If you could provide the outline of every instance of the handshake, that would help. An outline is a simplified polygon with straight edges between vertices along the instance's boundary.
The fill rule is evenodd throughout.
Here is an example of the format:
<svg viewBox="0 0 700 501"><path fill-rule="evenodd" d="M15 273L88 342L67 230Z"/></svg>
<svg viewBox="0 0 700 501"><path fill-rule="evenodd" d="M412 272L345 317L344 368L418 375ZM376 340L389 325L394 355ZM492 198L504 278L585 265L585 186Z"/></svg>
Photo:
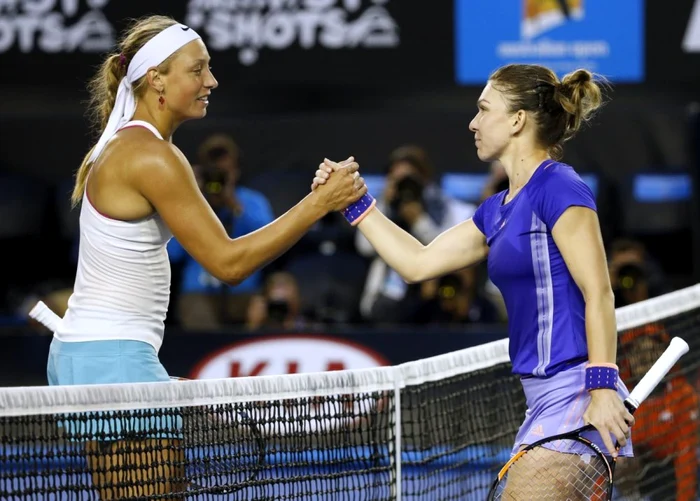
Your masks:
<svg viewBox="0 0 700 501"><path fill-rule="evenodd" d="M322 206L327 212L342 211L347 220L353 225L357 225L375 205L375 200L368 192L364 181L359 172L359 164L354 161L352 156L339 163L326 159L319 166L311 185L312 195L317 198L317 203Z"/></svg>

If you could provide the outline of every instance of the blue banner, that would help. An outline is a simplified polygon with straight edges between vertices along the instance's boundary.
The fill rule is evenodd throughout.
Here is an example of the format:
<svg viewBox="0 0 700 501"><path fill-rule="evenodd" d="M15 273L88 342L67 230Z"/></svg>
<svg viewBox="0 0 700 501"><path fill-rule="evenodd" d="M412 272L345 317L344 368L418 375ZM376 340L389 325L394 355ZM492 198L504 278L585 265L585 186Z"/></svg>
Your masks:
<svg viewBox="0 0 700 501"><path fill-rule="evenodd" d="M456 66L457 83L468 85L485 83L491 73L500 66L512 63L542 64L551 68L561 76L577 68L585 68L602 75L614 82L638 83L644 80L644 0L456 0L455 8Z"/></svg>

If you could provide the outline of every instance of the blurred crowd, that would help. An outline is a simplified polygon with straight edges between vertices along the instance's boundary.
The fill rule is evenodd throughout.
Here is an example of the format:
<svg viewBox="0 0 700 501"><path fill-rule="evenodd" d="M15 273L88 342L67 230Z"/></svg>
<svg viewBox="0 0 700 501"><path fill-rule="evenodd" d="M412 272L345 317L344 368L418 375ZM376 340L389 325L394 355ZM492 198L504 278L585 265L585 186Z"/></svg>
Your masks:
<svg viewBox="0 0 700 501"><path fill-rule="evenodd" d="M167 323L189 330L207 330L233 326L254 331L309 329L331 325L360 324L374 326L424 325L459 326L470 324L503 324L508 320L498 289L488 280L484 264L419 284L408 284L379 257L362 234L348 225L340 214L330 214L319 223L288 253L236 286L223 284L213 277L173 238L167 246L173 272L171 306ZM480 200L509 187L503 168L496 163L491 165L479 199L467 203L445 193L437 179L429 153L418 145L400 145L389 153L377 192L378 206L387 216L426 245L443 231L472 216ZM282 173L276 178L274 173L258 183L249 184L242 150L233 138L225 134L216 134L203 141L192 163L201 191L232 237L240 237L263 227L288 208L293 201L284 199L287 180ZM666 279L660 265L650 256L641 242L633 239L619 238L608 242L609 269L618 307L634 303L667 291ZM61 315L65 311L72 281L64 277L24 291L13 310L20 313L30 308L37 299L42 299ZM78 244L77 235L72 244L72 260L76 261Z"/></svg>

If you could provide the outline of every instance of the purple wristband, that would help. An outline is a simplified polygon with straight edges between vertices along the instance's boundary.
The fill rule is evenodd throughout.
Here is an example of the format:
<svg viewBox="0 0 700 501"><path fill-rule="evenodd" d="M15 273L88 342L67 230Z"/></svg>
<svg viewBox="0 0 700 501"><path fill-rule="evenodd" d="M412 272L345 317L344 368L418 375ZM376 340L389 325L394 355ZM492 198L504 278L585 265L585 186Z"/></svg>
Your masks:
<svg viewBox="0 0 700 501"><path fill-rule="evenodd" d="M586 366L585 385L586 390L607 389L617 389L617 384L619 376L619 371L617 368L609 366L594 366Z"/></svg>
<svg viewBox="0 0 700 501"><path fill-rule="evenodd" d="M352 225L358 224L365 214L375 206L375 200L371 194L367 193L358 200L343 210L343 214L347 221Z"/></svg>

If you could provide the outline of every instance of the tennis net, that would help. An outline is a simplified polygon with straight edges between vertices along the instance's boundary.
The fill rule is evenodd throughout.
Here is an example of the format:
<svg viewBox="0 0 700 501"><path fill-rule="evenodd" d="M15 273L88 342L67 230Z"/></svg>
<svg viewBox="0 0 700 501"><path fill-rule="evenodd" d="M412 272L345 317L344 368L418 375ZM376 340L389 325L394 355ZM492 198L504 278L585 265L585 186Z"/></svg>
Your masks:
<svg viewBox="0 0 700 501"><path fill-rule="evenodd" d="M524 416L525 404L519 382L510 372L507 339L469 349L391 367L309 374L120 385L0 388L0 496L4 499L161 499L308 500L484 499L495 473L508 458L514 437ZM643 407L655 410L647 415L640 411L634 437L642 453L642 463L619 473L634 489L676 493L695 488L697 475L696 440L698 402L696 396L700 335L700 285L617 310L621 366L632 388L654 346L647 341L681 335L692 346L682 365L667 377L667 392L652 396ZM636 439L637 427L646 429Z"/></svg>

